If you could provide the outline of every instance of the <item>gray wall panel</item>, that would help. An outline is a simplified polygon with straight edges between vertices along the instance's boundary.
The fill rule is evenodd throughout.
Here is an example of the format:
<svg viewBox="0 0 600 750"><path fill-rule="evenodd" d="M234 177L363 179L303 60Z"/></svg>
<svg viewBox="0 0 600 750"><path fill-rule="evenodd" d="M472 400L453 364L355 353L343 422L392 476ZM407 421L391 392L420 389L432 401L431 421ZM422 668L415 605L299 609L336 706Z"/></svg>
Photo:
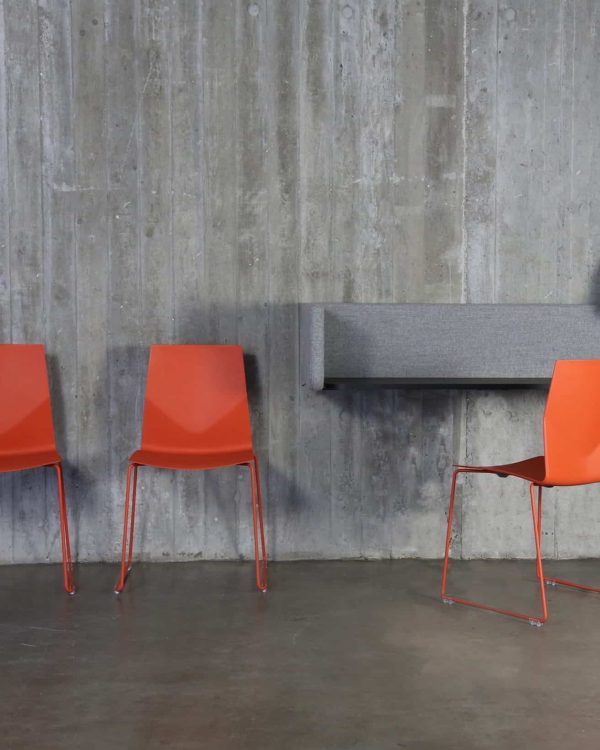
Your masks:
<svg viewBox="0 0 600 750"><path fill-rule="evenodd" d="M0 332L4 341L44 341L48 349L59 444L65 455L75 550L80 560L114 560L118 552L126 456L137 446L148 344L154 341L240 342L247 352L253 418L265 485L270 548L277 558L440 555L452 460L517 459L538 448L544 394L397 390L315 393L299 368L298 302L586 302L598 257L598 81L599 59L598 8L595 2L463 0L289 0L81 0L0 2ZM242 470L182 476L142 470L140 489L140 553L146 560L236 557L250 554L248 484ZM0 481L0 562L41 561L59 558L53 479L32 472ZM481 503L481 487L467 488L457 555L528 555L526 501L509 482L493 487L499 503ZM597 528L593 488L549 510L545 550L552 555L599 554L592 534L574 534L580 508L588 511L588 531Z"/></svg>

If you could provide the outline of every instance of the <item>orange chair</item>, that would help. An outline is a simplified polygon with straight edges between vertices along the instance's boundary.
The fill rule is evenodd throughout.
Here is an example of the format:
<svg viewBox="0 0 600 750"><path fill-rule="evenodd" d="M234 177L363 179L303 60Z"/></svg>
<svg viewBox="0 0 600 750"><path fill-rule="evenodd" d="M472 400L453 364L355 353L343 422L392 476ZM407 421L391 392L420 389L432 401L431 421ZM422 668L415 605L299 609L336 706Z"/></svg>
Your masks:
<svg viewBox="0 0 600 750"><path fill-rule="evenodd" d="M61 458L56 449L44 346L38 345L0 344L0 473L4 473L46 467L54 467L57 476L64 586L69 595L75 593Z"/></svg>
<svg viewBox="0 0 600 750"><path fill-rule="evenodd" d="M267 587L267 565L258 461L253 449L242 350L238 345L156 345L151 347L146 388L141 448L130 456L127 478L120 578L114 591L118 594L122 592L132 565L137 476L139 466L176 470L204 470L232 466L248 466L250 474L252 498L256 576L257 587L264 592ZM133 485L130 502L130 485L133 477Z"/></svg>
<svg viewBox="0 0 600 750"><path fill-rule="evenodd" d="M578 584L562 579L544 577L540 545L542 521L542 487L585 485L600 482L600 360L556 361L544 416L544 455L505 465L479 467L455 465L452 482L441 590L442 601L446 603L459 603L527 620L533 625L540 626L548 620L548 614L544 583L557 584L587 591L600 592L600 589ZM501 477L514 476L529 482L531 507L536 554L536 570L539 581L542 610L542 616L522 614L447 595L446 588L456 484L458 473L493 473ZM537 488L537 511L535 500Z"/></svg>

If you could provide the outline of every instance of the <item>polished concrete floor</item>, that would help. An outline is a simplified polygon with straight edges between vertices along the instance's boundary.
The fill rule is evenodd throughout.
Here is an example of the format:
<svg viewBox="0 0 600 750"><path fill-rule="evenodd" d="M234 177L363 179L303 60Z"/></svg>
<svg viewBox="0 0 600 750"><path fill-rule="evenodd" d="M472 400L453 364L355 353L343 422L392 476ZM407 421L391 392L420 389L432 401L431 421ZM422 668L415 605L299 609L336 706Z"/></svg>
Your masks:
<svg viewBox="0 0 600 750"><path fill-rule="evenodd" d="M81 750L179 748L287 750L508 749L583 750L600 748L600 596L559 589L549 589L550 622L542 628L467 607L441 605L437 597L440 563L408 560L389 562L314 562L271 565L271 588L265 596L253 591L251 566L243 563L204 563L137 566L122 597L112 595L116 566L89 565L78 568L79 593L71 599L60 591L60 570L55 566L0 567L0 748ZM453 594L484 595L495 605L536 608L533 562L455 562L450 574ZM600 561L549 563L545 572L600 584Z"/></svg>

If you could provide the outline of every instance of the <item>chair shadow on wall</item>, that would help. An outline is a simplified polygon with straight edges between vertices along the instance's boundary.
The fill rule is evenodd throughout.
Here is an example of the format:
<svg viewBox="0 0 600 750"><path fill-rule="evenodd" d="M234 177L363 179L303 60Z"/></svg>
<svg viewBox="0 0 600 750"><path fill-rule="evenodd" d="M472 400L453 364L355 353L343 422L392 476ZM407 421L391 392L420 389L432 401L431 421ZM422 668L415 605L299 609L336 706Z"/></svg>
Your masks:
<svg viewBox="0 0 600 750"><path fill-rule="evenodd" d="M61 369L61 365L58 355L46 353L56 446L62 460L71 547L74 565L78 562L80 536L78 532L81 504L84 497L86 505L95 502L93 478L80 468L74 450L67 439L68 427L67 412L77 408L77 401L71 403L64 386ZM47 546L55 550L56 556L60 554L60 543L57 507L51 516L49 527L53 529L52 536L52 544ZM51 506L56 492L47 482L46 491L46 504ZM49 478L48 482L54 482L53 478Z"/></svg>
<svg viewBox="0 0 600 750"><path fill-rule="evenodd" d="M63 460L73 556L75 562L95 556L117 559L120 554L127 462L129 455L140 446L143 407L149 349L150 341L142 345L110 346L103 371L95 374L106 389L106 440L77 449L69 432L70 426L81 417L71 411L84 408L67 393L58 356L49 354L48 363L57 446ZM163 338L156 343L239 344L243 347L254 444L260 462L268 540L268 554L275 552L276 524L282 517L289 526L300 522L309 500L305 498L294 466L277 466L269 462L269 432L267 395L286 394L290 388L298 390L299 366L296 360L297 344L297 306L292 304L200 307L196 302L178 304L178 334ZM252 513L249 481L244 467L233 467L201 472L169 472L145 467L141 470L134 556L138 559L160 559L167 550L179 559L198 559L226 556L248 559L252 556ZM269 345L273 356L290 359L296 369L288 371L293 382L280 378L267 389ZM165 535L161 544L161 514L170 519L173 511L180 517L182 534L189 532L190 538L179 547L176 528L173 551L169 547L172 537ZM214 532L219 537L214 545L205 547L193 533L202 510L206 516L206 539ZM278 331L281 347L273 348L272 329L282 320L290 337ZM299 420L299 405L272 403L270 409L297 409L290 418ZM48 507L53 508L54 490L47 479L46 494ZM58 550L58 526L57 522L51 545ZM218 511L218 527L212 525ZM170 491L173 504L166 497Z"/></svg>
<svg viewBox="0 0 600 750"><path fill-rule="evenodd" d="M267 551L270 558L277 553L277 522L279 518L289 519L301 513L306 501L298 484L294 467L279 465L269 455L269 409L283 410L294 407L282 399L291 390L298 390L299 366L297 361L298 309L297 304L277 304L251 303L237 306L222 304L203 307L195 300L182 300L176 313L178 320L178 335L175 343L238 344L244 349L244 361L254 446L260 466L267 538ZM226 544L232 555L240 559L252 559L252 514L249 479L245 467L232 467L202 473L206 475L204 502L226 511L218 514L227 531ZM289 378L275 378L268 370L269 356L295 363L295 371L289 370ZM300 419L297 411L290 419ZM239 493L234 503L233 492ZM237 474L237 483L230 481ZM193 472L187 474L193 482ZM207 533L211 534L210 519Z"/></svg>
<svg viewBox="0 0 600 750"><path fill-rule="evenodd" d="M96 553L101 552L112 529L110 519L105 518L112 473L111 457L107 441L99 440L93 444L78 431L78 445L74 446L68 435L70 423L76 422L79 428L81 424L81 409L86 407L78 398L74 401L64 386L59 358L53 354L47 355L56 444L62 459L73 560L75 564L88 557L94 558ZM113 362L114 349L110 349L105 365L94 374L99 384L99 389L106 388L104 395L106 405L110 405L109 394L111 383L109 376ZM130 421L128 413L126 419L118 423L118 432L128 429ZM116 348L120 352L125 351L129 353L128 360L139 347ZM96 549L86 548L92 538L96 543ZM52 544L58 545L58 530ZM109 412L103 425L107 424L111 416ZM54 491L51 487L47 492L51 497ZM105 432L108 437L108 428Z"/></svg>
<svg viewBox="0 0 600 750"><path fill-rule="evenodd" d="M60 366L57 356L49 355L48 362L57 445L63 461L73 556L75 562L98 553L118 560L121 553L122 527L128 459L132 452L140 447L149 345L109 346L106 370L97 374L100 383L105 383L108 391L108 415L110 442L86 448L80 458L69 456L73 451L67 440L68 423L67 410L78 408L77 402L70 403L62 382ZM199 505L221 501L228 507L219 513L220 526L226 528L228 548L235 548L237 540L234 508L224 496L228 489L235 495L235 468L203 472L174 472L142 466L140 474L134 555L137 559L158 559L172 551L167 547L172 537L168 529L177 503L181 514L186 515L185 497L192 497L195 508L189 515L197 518ZM92 533L97 542L97 550L89 550L86 546ZM58 549L58 524L51 544ZM257 364L249 362L250 373L256 373ZM202 558L204 550L200 549L191 559ZM53 492L49 485L46 494L51 503ZM183 343L212 343L202 339ZM203 483L204 475L211 477Z"/></svg>
<svg viewBox="0 0 600 750"><path fill-rule="evenodd" d="M182 557L180 551L183 547L190 560L203 559L205 550L200 542L194 552L189 552L190 540L180 538L187 533L197 542L201 515L208 515L208 509L218 511L219 527L227 547L236 548L236 515L230 495L236 495L237 467L207 471L173 471L144 466L140 468L138 489L134 547L134 560L156 560ZM120 558L127 468L129 456L141 446L141 440L146 381L150 346L153 341L147 344L110 348L108 357L112 388L111 397L112 440L109 448L110 480L113 514L111 526L111 539L107 540L108 548L113 550L113 556ZM205 340L176 341L171 336L169 342L162 338L155 343L212 343ZM179 520L174 525L174 515Z"/></svg>

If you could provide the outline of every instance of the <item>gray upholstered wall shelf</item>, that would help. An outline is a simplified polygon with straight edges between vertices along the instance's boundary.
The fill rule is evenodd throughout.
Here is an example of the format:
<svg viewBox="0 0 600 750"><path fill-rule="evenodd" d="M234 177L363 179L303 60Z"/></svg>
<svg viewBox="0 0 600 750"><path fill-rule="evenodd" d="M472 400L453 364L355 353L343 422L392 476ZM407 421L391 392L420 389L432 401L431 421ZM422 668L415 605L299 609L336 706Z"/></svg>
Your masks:
<svg viewBox="0 0 600 750"><path fill-rule="evenodd" d="M412 385L527 385L545 383L550 379L555 359L600 359L600 312L592 305L526 304L303 304L300 313L301 361L304 381L316 390L354 383Z"/></svg>

